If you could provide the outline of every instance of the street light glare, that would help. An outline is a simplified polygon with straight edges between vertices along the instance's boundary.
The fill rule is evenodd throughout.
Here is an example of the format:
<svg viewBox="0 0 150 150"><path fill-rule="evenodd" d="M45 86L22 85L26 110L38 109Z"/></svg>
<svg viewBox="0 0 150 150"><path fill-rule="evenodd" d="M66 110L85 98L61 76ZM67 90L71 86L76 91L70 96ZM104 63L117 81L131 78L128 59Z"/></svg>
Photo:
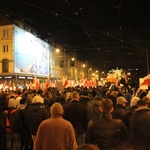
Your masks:
<svg viewBox="0 0 150 150"><path fill-rule="evenodd" d="M73 61L76 59L74 58L70 59Z"/></svg>
<svg viewBox="0 0 150 150"><path fill-rule="evenodd" d="M57 54L60 50L58 49L56 49Z"/></svg>

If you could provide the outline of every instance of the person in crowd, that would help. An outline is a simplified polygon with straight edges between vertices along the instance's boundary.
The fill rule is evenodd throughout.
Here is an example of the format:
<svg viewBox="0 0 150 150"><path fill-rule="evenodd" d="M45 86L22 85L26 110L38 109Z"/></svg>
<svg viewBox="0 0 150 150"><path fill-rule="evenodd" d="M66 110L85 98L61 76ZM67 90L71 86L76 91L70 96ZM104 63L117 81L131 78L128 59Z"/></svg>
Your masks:
<svg viewBox="0 0 150 150"><path fill-rule="evenodd" d="M78 145L83 144L84 142L85 134L87 127L88 121L87 117L87 113L86 106L82 104L79 100L80 99L79 92L75 91L74 90L71 94L71 101L63 105L64 109L64 118L72 123L76 136L76 138Z"/></svg>
<svg viewBox="0 0 150 150"><path fill-rule="evenodd" d="M117 99L117 103L114 109L113 113L113 117L119 119L124 120L124 118L127 113L126 107L127 101L123 96L119 96Z"/></svg>
<svg viewBox="0 0 150 150"><path fill-rule="evenodd" d="M3 129L3 133L4 131L6 135L6 150L20 150L20 146L21 142L20 138L21 138L22 122L21 114L19 110L16 109L17 105L17 103L16 99L11 97L8 102L8 108L5 110L4 111L1 116L1 125ZM9 118L8 121L9 119L9 124L7 123L6 125L7 120L7 116ZM12 118L11 120L13 121L10 121L10 117L11 118ZM9 116L11 115L11 117Z"/></svg>
<svg viewBox="0 0 150 150"><path fill-rule="evenodd" d="M97 94L96 88L94 88L96 87L92 88L91 93L92 97L94 98Z"/></svg>
<svg viewBox="0 0 150 150"><path fill-rule="evenodd" d="M87 113L88 121L90 121L90 120L98 118L100 115L100 109L99 109L101 101L101 100L100 96L98 100L98 97L95 97L94 99L88 102L86 106L87 108Z"/></svg>
<svg viewBox="0 0 150 150"><path fill-rule="evenodd" d="M17 110L20 110L20 114L22 122L22 129L20 133L21 139L20 137L21 141L20 150L24 150L25 145L26 141L27 130L26 130L23 116L23 111L26 107L27 103L26 102L26 97L23 97L22 100L21 98L19 102L21 103L17 106ZM28 150L27 148L26 150Z"/></svg>
<svg viewBox="0 0 150 150"><path fill-rule="evenodd" d="M130 108L132 108L133 112L136 108L137 110L137 101L141 99L137 96L135 96L131 98L130 104Z"/></svg>
<svg viewBox="0 0 150 150"><path fill-rule="evenodd" d="M140 99L141 99L147 95L148 93L148 91L146 89L142 89L139 95Z"/></svg>
<svg viewBox="0 0 150 150"><path fill-rule="evenodd" d="M81 145L74 150L100 150L96 145L90 144L83 144Z"/></svg>
<svg viewBox="0 0 150 150"><path fill-rule="evenodd" d="M79 98L80 103L84 104L86 107L87 104L90 100L90 98L87 92L82 92L82 95L80 95L80 100Z"/></svg>
<svg viewBox="0 0 150 150"><path fill-rule="evenodd" d="M45 107L44 104L44 100L41 96L37 95L35 96L34 96L32 100L32 104L28 105L27 104L27 108L23 110L23 115L25 124L28 129L29 129L30 133L32 136L33 144L35 139L35 138L38 127L41 122L46 119L49 118L50 115L48 111Z"/></svg>
<svg viewBox="0 0 150 150"><path fill-rule="evenodd" d="M50 118L43 121L40 125L38 129L35 141L34 150L72 150L76 148L77 146L74 130L72 124L68 121L64 119L63 118L62 116L64 111L62 106L60 103L56 102L51 107L50 112L51 116Z"/></svg>
<svg viewBox="0 0 150 150"><path fill-rule="evenodd" d="M22 98L21 100L20 98L19 105L17 107L18 110L22 110L26 108L26 98Z"/></svg>
<svg viewBox="0 0 150 150"><path fill-rule="evenodd" d="M23 129L21 135L21 146L20 150L33 150L33 142L31 136L30 130L26 125L24 115L25 117L24 112L27 112L26 111L26 109L30 108L30 106L34 105L32 104L32 100L35 95L36 94L32 91L29 91L25 97L23 96L22 95L23 102L22 101L21 99L20 102L22 103L25 102L25 104L22 104L27 106L23 109L21 109L21 113L23 122ZM25 111L23 110L25 109Z"/></svg>
<svg viewBox="0 0 150 150"><path fill-rule="evenodd" d="M125 125L122 120L118 119L113 119L112 117L113 107L113 103L111 99L106 98L101 101L100 108L101 114L99 118L92 120L89 122L87 132L86 131L85 143L89 143L97 145L101 150L125 150L122 148L124 143L125 143L128 136L128 131Z"/></svg>
<svg viewBox="0 0 150 150"><path fill-rule="evenodd" d="M115 107L117 103L117 97L111 94L106 96L108 97L107 98L111 99L113 102L113 107Z"/></svg>
<svg viewBox="0 0 150 150"><path fill-rule="evenodd" d="M50 91L46 91L44 98L43 96L44 100L44 104L48 106L49 107L51 107L55 102L54 97L53 99L52 95Z"/></svg>
<svg viewBox="0 0 150 150"><path fill-rule="evenodd" d="M18 91L16 96L17 106L17 108L20 104L20 100L22 99L22 92L20 91Z"/></svg>
<svg viewBox="0 0 150 150"><path fill-rule="evenodd" d="M1 116L5 109L6 110L7 109L7 105L6 101L7 101L8 94L4 93L1 93L0 96L0 119L1 121ZM6 134L2 127L1 123L0 125L0 150L6 150Z"/></svg>
<svg viewBox="0 0 150 150"><path fill-rule="evenodd" d="M127 111L126 115L124 116L123 121L125 124L127 128L128 130L129 128L130 119L135 110L138 108L137 105L138 100L140 100L140 98L136 96L135 96L133 97L132 97L130 102L130 106Z"/></svg>
<svg viewBox="0 0 150 150"><path fill-rule="evenodd" d="M139 99L141 100L137 101L137 105L138 107L135 111L131 117L130 122L130 140L133 150L149 150L150 148L150 139L149 141L150 137L150 108L148 108L148 105L147 100L143 99Z"/></svg>
<svg viewBox="0 0 150 150"><path fill-rule="evenodd" d="M149 109L150 107L150 98L146 96L142 98L143 100L147 101Z"/></svg>

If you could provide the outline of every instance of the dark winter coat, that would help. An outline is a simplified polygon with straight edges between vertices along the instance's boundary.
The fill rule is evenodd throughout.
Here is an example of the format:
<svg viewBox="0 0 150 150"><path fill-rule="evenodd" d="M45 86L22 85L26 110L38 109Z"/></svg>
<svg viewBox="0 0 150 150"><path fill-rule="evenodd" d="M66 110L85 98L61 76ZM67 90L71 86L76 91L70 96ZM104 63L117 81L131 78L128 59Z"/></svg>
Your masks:
<svg viewBox="0 0 150 150"><path fill-rule="evenodd" d="M121 148L121 143L125 141L127 137L128 133L127 129L122 120L118 119L113 119L111 115L112 114L106 114L102 113L100 117L94 120L91 120L89 123L89 124L86 135L85 140L86 143L96 144L101 150L110 149L120 150Z"/></svg>
<svg viewBox="0 0 150 150"><path fill-rule="evenodd" d="M137 109L136 110L133 114L130 120L130 134L131 142L134 146L138 147L136 146L145 146L145 150L148 147L150 150L150 109L147 107L146 106L142 106Z"/></svg>
<svg viewBox="0 0 150 150"><path fill-rule="evenodd" d="M37 103L29 105L26 109L23 110L24 121L26 126L30 131L30 132L32 135L36 135L36 134L38 127L42 121L48 118L49 118L49 113L48 111L43 104L39 103Z"/></svg>
<svg viewBox="0 0 150 150"><path fill-rule="evenodd" d="M81 102L77 100L72 100L74 101L71 101L63 105L64 111L64 117L63 115L64 119L65 119L69 121L70 121L74 128L76 133L79 134L84 134L87 128L88 121L87 116L86 106L81 103Z"/></svg>
<svg viewBox="0 0 150 150"><path fill-rule="evenodd" d="M127 112L126 108L124 108L126 107L120 104L117 104L115 108L114 109L113 114L113 118L120 119L123 121L125 116L126 116Z"/></svg>

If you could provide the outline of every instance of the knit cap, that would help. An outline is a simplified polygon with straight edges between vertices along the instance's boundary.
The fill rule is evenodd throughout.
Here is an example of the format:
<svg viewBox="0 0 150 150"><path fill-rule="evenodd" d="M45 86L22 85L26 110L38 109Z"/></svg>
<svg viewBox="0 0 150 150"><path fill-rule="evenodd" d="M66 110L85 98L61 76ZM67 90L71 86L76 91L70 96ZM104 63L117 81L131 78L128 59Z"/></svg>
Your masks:
<svg viewBox="0 0 150 150"><path fill-rule="evenodd" d="M123 96L119 96L117 99L117 104L127 103L127 101Z"/></svg>
<svg viewBox="0 0 150 150"><path fill-rule="evenodd" d="M130 107L136 106L137 105L137 101L141 99L140 98L136 96L134 98L133 96L130 103Z"/></svg>
<svg viewBox="0 0 150 150"><path fill-rule="evenodd" d="M17 104L17 102L15 98L11 98L10 100L9 98L8 107L9 108L16 108Z"/></svg>
<svg viewBox="0 0 150 150"><path fill-rule="evenodd" d="M33 103L42 103L43 104L44 103L44 99L40 96L36 95L38 96L34 96L32 102Z"/></svg>
<svg viewBox="0 0 150 150"><path fill-rule="evenodd" d="M61 104L56 102L57 103L54 103L51 107L50 111L51 115L63 115L64 110L63 109L62 105Z"/></svg>

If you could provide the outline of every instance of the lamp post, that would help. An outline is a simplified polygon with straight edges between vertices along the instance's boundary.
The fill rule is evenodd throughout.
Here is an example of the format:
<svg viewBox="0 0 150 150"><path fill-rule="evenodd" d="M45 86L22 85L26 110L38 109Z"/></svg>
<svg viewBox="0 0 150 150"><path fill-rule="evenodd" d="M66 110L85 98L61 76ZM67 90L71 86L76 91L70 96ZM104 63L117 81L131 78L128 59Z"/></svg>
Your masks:
<svg viewBox="0 0 150 150"><path fill-rule="evenodd" d="M83 74L85 78L85 69L86 65L85 64L81 65L83 66Z"/></svg>

